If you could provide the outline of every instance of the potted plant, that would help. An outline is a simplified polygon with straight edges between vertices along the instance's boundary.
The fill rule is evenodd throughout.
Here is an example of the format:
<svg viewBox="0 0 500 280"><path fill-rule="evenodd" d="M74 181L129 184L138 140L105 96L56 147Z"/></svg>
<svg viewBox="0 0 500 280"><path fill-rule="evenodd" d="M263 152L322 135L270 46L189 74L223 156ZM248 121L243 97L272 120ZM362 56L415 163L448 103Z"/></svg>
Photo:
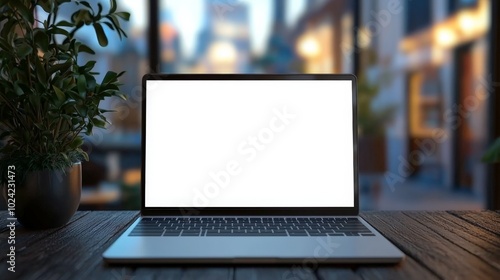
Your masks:
<svg viewBox="0 0 500 280"><path fill-rule="evenodd" d="M101 82L96 81L97 74L93 69L96 61L81 62L78 57L82 53L96 54L91 48L74 37L83 26L93 26L100 46L105 46L109 43L104 28L108 28L119 35L120 39L126 35L120 25L121 21L129 19L129 13L117 11L116 0L110 0L109 9L104 10L100 3L93 6L87 1L53 0L0 0L0 184L9 207L15 206L15 214L21 224L33 228L45 228L63 226L72 216L78 208L81 190L81 160L88 160L88 156L81 148L83 143L82 132L90 136L94 128L105 128L107 121L104 114L111 111L99 108L100 102L106 98L116 96L126 98L120 93L118 77L123 73L107 72ZM59 12L62 5L73 5L74 13L68 18L62 18ZM36 13L47 13L47 19L41 20L36 17Z"/></svg>
<svg viewBox="0 0 500 280"><path fill-rule="evenodd" d="M369 193L371 199L375 204L379 199L382 187L381 182L381 175L386 172L387 158L385 130L387 123L391 121L395 113L396 107L392 105L376 109L373 108L373 102L379 93L379 89L378 85L369 82L365 75L361 75L358 84L358 112L357 116L358 124L358 155L360 159L358 163L360 189L362 193Z"/></svg>
<svg viewBox="0 0 500 280"><path fill-rule="evenodd" d="M386 171L386 165L385 128L387 123L391 121L394 115L396 107L392 105L377 109L372 108L373 102L379 93L379 88L377 85L370 83L364 75L359 78L358 87L358 117L357 115L359 137L358 141L359 151L360 155L374 154L376 155L365 158L359 162L359 171L363 173L382 173Z"/></svg>

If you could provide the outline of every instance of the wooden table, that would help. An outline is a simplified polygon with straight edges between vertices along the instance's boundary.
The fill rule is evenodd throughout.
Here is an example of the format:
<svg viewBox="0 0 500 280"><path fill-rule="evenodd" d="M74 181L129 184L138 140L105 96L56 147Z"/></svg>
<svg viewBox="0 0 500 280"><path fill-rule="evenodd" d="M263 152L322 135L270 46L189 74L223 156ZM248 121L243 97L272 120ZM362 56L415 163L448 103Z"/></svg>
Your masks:
<svg viewBox="0 0 500 280"><path fill-rule="evenodd" d="M247 266L108 266L103 262L101 254L127 227L140 213L129 211L114 211L78 212L66 226L57 229L34 231L28 231L19 226L16 230L16 273L7 272L7 255L9 246L6 239L9 233L7 226L7 214L4 210L0 215L0 279L283 279L287 280L296 279L435 279L439 278L454 279L500 279L500 212L488 211L474 212L470 211L428 212L370 212L362 214L364 218L403 251L408 257L399 265L332 265L308 266L304 264L272 266L267 265Z"/></svg>

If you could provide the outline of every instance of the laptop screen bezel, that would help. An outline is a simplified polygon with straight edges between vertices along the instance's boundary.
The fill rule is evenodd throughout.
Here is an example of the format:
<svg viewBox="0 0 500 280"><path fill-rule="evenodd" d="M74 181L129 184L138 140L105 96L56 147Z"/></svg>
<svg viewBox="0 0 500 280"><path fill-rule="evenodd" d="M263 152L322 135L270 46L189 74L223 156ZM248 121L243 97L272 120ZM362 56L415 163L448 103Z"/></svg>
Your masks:
<svg viewBox="0 0 500 280"><path fill-rule="evenodd" d="M145 74L142 80L142 120L141 134L142 138L141 145L141 216L168 216L172 215L179 216L250 216L254 215L265 216L309 216L314 215L318 216L329 215L358 215L359 209L358 161L357 146L358 141L357 130L357 89L356 76L349 74ZM263 80L343 80L352 82L352 124L353 142L354 206L352 207L208 207L204 208L164 207L145 207L145 173L146 151L145 147L146 139L146 100L147 98L146 87L147 82L152 80Z"/></svg>

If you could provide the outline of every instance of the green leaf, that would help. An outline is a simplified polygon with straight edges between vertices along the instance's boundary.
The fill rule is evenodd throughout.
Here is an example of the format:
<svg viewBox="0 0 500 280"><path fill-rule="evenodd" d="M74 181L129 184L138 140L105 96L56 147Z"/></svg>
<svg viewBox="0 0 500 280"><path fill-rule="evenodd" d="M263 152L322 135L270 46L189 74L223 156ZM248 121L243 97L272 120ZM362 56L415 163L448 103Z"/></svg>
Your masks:
<svg viewBox="0 0 500 280"><path fill-rule="evenodd" d="M47 29L47 34L52 35L63 35L67 37L71 36L70 35L70 33L66 30L62 28L56 27L54 27L48 30Z"/></svg>
<svg viewBox="0 0 500 280"><path fill-rule="evenodd" d="M18 82L15 82L14 85L14 89L15 93L19 96L24 95L24 92L19 85Z"/></svg>
<svg viewBox="0 0 500 280"><path fill-rule="evenodd" d="M58 71L62 71L60 72L63 73L69 69L72 65L72 61L70 60L68 60L68 61L50 66L48 70L48 75L50 76L56 72Z"/></svg>
<svg viewBox="0 0 500 280"><path fill-rule="evenodd" d="M57 0L55 1L59 4L57 5L61 5L61 4L70 2L73 0Z"/></svg>
<svg viewBox="0 0 500 280"><path fill-rule="evenodd" d="M114 13L117 9L117 7L116 0L112 0L110 1L111 5L110 10L110 14Z"/></svg>
<svg viewBox="0 0 500 280"><path fill-rule="evenodd" d="M39 56L35 58L36 67L37 68L35 68L38 80L43 86L46 86L47 84L47 77L45 68L40 60Z"/></svg>
<svg viewBox="0 0 500 280"><path fill-rule="evenodd" d="M68 91L67 94L69 97L74 99L75 100L84 100L84 98L80 95L73 91Z"/></svg>
<svg viewBox="0 0 500 280"><path fill-rule="evenodd" d="M53 86L54 91L59 101L63 101L67 98L66 97L63 91L57 87L55 86Z"/></svg>
<svg viewBox="0 0 500 280"><path fill-rule="evenodd" d="M98 115L99 119L100 118L105 122L110 125L111 125L113 124L109 121L107 119L104 115Z"/></svg>
<svg viewBox="0 0 500 280"><path fill-rule="evenodd" d="M89 91L90 92L94 92L97 85L97 83L95 77L91 75L87 75L86 78L87 84L87 88Z"/></svg>
<svg viewBox="0 0 500 280"><path fill-rule="evenodd" d="M88 115L88 108L86 106L82 105L77 105L75 108L78 114L82 117L87 117Z"/></svg>
<svg viewBox="0 0 500 280"><path fill-rule="evenodd" d="M107 22L103 22L106 26L112 30L115 30L115 28L111 23Z"/></svg>
<svg viewBox="0 0 500 280"><path fill-rule="evenodd" d="M102 83L103 85L116 81L118 74L117 73L112 71L108 71L103 79Z"/></svg>
<svg viewBox="0 0 500 280"><path fill-rule="evenodd" d="M11 53L13 48L12 48L6 40L5 38L1 37L0 38L0 50L4 50L7 53Z"/></svg>
<svg viewBox="0 0 500 280"><path fill-rule="evenodd" d="M69 160L69 159L66 153L61 152L60 154L65 160Z"/></svg>
<svg viewBox="0 0 500 280"><path fill-rule="evenodd" d="M130 18L130 13L126 12L118 12L116 13L115 14L115 15L125 20L126 21L128 21Z"/></svg>
<svg viewBox="0 0 500 280"><path fill-rule="evenodd" d="M82 155L86 161L89 161L89 157L87 153L82 150L81 148L77 148L76 151Z"/></svg>
<svg viewBox="0 0 500 280"><path fill-rule="evenodd" d="M83 98L86 94L87 87L86 83L86 79L84 75L79 75L77 79L77 88L79 93Z"/></svg>
<svg viewBox="0 0 500 280"><path fill-rule="evenodd" d="M101 3L96 4L98 5L98 11L97 15L101 15L103 8L103 7Z"/></svg>
<svg viewBox="0 0 500 280"><path fill-rule="evenodd" d="M24 20L29 22L32 23L34 22L34 18L32 13L28 7L26 7L24 1L9 1L9 3L8 3Z"/></svg>
<svg viewBox="0 0 500 280"><path fill-rule="evenodd" d="M96 62L97 61L89 61L83 66L82 66L85 71L87 72L91 70L93 70L91 69L95 66Z"/></svg>
<svg viewBox="0 0 500 280"><path fill-rule="evenodd" d="M21 57L21 59L32 53L33 50L32 47L25 42L18 46L17 48L17 52L20 59Z"/></svg>
<svg viewBox="0 0 500 280"><path fill-rule="evenodd" d="M41 131L44 131L45 130L45 126L44 128L43 124L39 123L41 124L33 123L33 125Z"/></svg>
<svg viewBox="0 0 500 280"><path fill-rule="evenodd" d="M100 113L117 112L118 111L114 110L103 109L100 108L98 109Z"/></svg>
<svg viewBox="0 0 500 280"><path fill-rule="evenodd" d="M76 101L72 100L67 100L62 104L61 108L69 108L76 104ZM69 118L68 116L64 115L61 116L65 116Z"/></svg>
<svg viewBox="0 0 500 280"><path fill-rule="evenodd" d="M101 128L105 128L106 122L103 121L96 118L93 118L92 121L95 127Z"/></svg>
<svg viewBox="0 0 500 280"><path fill-rule="evenodd" d="M17 23L17 21L13 20L8 20L3 24L2 29L0 32L0 36L3 38L7 38L8 35L13 33L13 30L15 26Z"/></svg>
<svg viewBox="0 0 500 280"><path fill-rule="evenodd" d="M482 156L482 161L484 162L493 163L500 162L500 139L499 137L487 151L483 157Z"/></svg>
<svg viewBox="0 0 500 280"><path fill-rule="evenodd" d="M93 18L89 11L85 9L82 9L77 11L72 14L71 19L75 24L77 26L82 26L82 24L84 24L88 25L92 22L92 18Z"/></svg>
<svg viewBox="0 0 500 280"><path fill-rule="evenodd" d="M43 52L47 52L48 51L49 43L49 38L47 34L45 33L43 29L37 28L34 32L34 37L35 43Z"/></svg>
<svg viewBox="0 0 500 280"><path fill-rule="evenodd" d="M75 149L80 148L83 143L83 139L79 136L75 138L69 145L70 148Z"/></svg>
<svg viewBox="0 0 500 280"><path fill-rule="evenodd" d="M72 27L76 26L72 23L65 20L63 20L59 22L55 25L57 26L62 27Z"/></svg>
<svg viewBox="0 0 500 280"><path fill-rule="evenodd" d="M38 4L39 4L40 8L41 6L42 8L46 13L50 13L51 11L52 1L46 0L40 0Z"/></svg>
<svg viewBox="0 0 500 280"><path fill-rule="evenodd" d="M78 48L78 52L83 52L91 54L95 54L95 50L94 52L91 48L84 44L81 44Z"/></svg>
<svg viewBox="0 0 500 280"><path fill-rule="evenodd" d="M86 127L86 129L85 134L87 135L91 135L92 133L93 128L93 124L89 122Z"/></svg>
<svg viewBox="0 0 500 280"><path fill-rule="evenodd" d="M81 2L77 2L77 4L80 4L88 8L93 11L93 9L90 4L86 1L79 1Z"/></svg>
<svg viewBox="0 0 500 280"><path fill-rule="evenodd" d="M100 23L94 23L93 26L95 30L98 40L100 46L104 47L108 45L108 40L106 35Z"/></svg>
<svg viewBox="0 0 500 280"><path fill-rule="evenodd" d="M109 15L105 17L110 20L117 30L121 29L120 28L120 24L116 16L114 15Z"/></svg>

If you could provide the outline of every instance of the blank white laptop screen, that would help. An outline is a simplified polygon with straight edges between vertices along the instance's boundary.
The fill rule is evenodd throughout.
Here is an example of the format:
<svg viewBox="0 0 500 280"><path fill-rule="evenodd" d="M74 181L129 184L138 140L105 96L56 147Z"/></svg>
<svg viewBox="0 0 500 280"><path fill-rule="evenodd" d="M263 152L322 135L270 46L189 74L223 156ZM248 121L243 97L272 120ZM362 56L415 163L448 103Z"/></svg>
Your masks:
<svg viewBox="0 0 500 280"><path fill-rule="evenodd" d="M146 85L145 207L354 207L353 132L352 82L347 80L202 80L198 81L186 80L150 81Z"/></svg>

